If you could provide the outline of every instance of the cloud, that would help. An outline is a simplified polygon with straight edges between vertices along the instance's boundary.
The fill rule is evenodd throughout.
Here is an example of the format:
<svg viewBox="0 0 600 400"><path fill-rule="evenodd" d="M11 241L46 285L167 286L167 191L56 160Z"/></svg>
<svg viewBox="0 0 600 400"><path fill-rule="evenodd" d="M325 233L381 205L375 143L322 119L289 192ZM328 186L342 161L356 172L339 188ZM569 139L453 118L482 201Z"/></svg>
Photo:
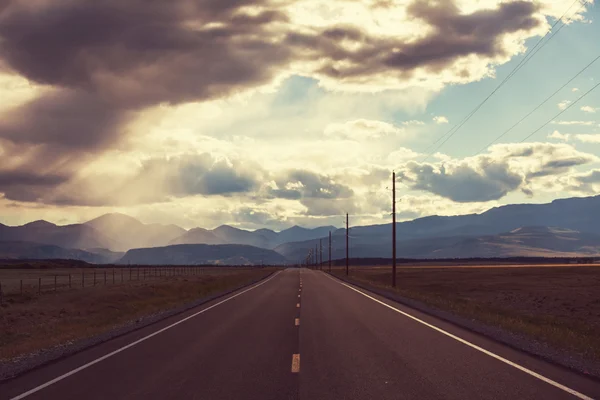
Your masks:
<svg viewBox="0 0 600 400"><path fill-rule="evenodd" d="M600 143L600 134L563 134L556 130L552 134L548 135L548 139L549 138L561 140L566 142L572 139L585 143Z"/></svg>
<svg viewBox="0 0 600 400"><path fill-rule="evenodd" d="M482 202L499 199L511 192L521 189L531 193L537 182L546 178L564 175L571 173L574 167L598 161L598 157L575 150L572 146L565 144L535 143L495 145L489 148L488 153L461 160L452 160L431 164L411 161L399 169L399 180L411 189L426 191L459 202Z"/></svg>
<svg viewBox="0 0 600 400"><path fill-rule="evenodd" d="M335 199L352 197L354 193L348 186L339 183L330 177L325 175L306 170L297 169L288 171L275 179L275 187L271 187L268 192L271 196L280 198L297 200L309 198L318 199Z"/></svg>
<svg viewBox="0 0 600 400"><path fill-rule="evenodd" d="M435 116L433 119L433 121L437 124L445 124L449 123L449 120L444 116Z"/></svg>
<svg viewBox="0 0 600 400"><path fill-rule="evenodd" d="M13 184L14 190L6 192L7 198L20 201L35 201L47 204L78 206L129 206L149 203L170 201L175 198L192 197L197 195L208 196L226 196L247 194L258 189L265 173L261 168L251 162L212 156L209 152L200 154L188 154L176 157L157 157L144 160L138 168L127 175L106 173L88 173L71 180L61 177L47 176L45 180L31 178L20 182L19 187ZM4 183L0 177L0 187ZM15 178L23 179L23 175Z"/></svg>
<svg viewBox="0 0 600 400"><path fill-rule="evenodd" d="M595 108L590 106L583 106L579 109L582 111L588 113L596 113L596 111L600 110L599 108Z"/></svg>
<svg viewBox="0 0 600 400"><path fill-rule="evenodd" d="M585 143L600 143L600 134L578 134L574 137L578 140Z"/></svg>
<svg viewBox="0 0 600 400"><path fill-rule="evenodd" d="M596 124L596 122L594 121L586 121L570 120L572 121L566 120L561 120L557 121L551 121L552 124L561 125L575 125L588 126L592 126Z"/></svg>
<svg viewBox="0 0 600 400"><path fill-rule="evenodd" d="M576 92L579 91L579 88L575 88L577 87L571 89L572 92Z"/></svg>
<svg viewBox="0 0 600 400"><path fill-rule="evenodd" d="M404 129L395 126L389 123L373 120L359 119L357 120L350 121L343 123L334 123L327 125L324 131L324 135L328 137L332 137L362 141L370 139L377 139L386 136L399 136L405 133Z"/></svg>
<svg viewBox="0 0 600 400"><path fill-rule="evenodd" d="M569 134L563 134L558 131L559 130L554 130L550 135L546 136L551 139L555 139L565 141L569 141L571 135Z"/></svg>
<svg viewBox="0 0 600 400"><path fill-rule="evenodd" d="M563 100L562 102L558 103L558 108L561 110L565 110L570 103L571 105L572 101L570 100Z"/></svg>

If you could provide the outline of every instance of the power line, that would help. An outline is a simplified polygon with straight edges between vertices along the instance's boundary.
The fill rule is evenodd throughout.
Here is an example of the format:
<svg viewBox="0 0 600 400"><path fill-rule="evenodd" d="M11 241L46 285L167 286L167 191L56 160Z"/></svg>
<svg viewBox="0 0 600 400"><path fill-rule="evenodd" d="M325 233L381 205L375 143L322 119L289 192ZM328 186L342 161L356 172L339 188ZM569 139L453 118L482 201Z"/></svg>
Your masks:
<svg viewBox="0 0 600 400"><path fill-rule="evenodd" d="M565 109L561 111L543 124L538 128L532 132L519 142L521 143L528 139L555 119L561 115L572 107L594 90L599 86L600 86L600 82L599 82L576 100L572 103L568 105Z"/></svg>
<svg viewBox="0 0 600 400"><path fill-rule="evenodd" d="M533 47L529 49L529 54L526 55L486 98L482 101L466 116L456 125L442 136L441 136L424 151L428 151L433 146L445 137L446 137L441 143L430 152L426 156L422 161L423 162L427 161L435 151L436 151L442 146L453 136L457 133L457 132L492 96L513 76L543 47L559 32L562 27L549 37L540 48L536 50L548 35L565 16L574 5L579 2L579 0L575 0L567 10L563 14L551 27L542 38L539 39ZM587 0L585 0L582 6L587 4Z"/></svg>
<svg viewBox="0 0 600 400"><path fill-rule="evenodd" d="M490 146L495 143L503 137L522 122L545 104L559 92L563 89L584 72L597 61L600 57L599 55L565 83L559 88L555 91L542 102L525 115L518 121L500 135L483 147L472 156L475 156L479 154Z"/></svg>

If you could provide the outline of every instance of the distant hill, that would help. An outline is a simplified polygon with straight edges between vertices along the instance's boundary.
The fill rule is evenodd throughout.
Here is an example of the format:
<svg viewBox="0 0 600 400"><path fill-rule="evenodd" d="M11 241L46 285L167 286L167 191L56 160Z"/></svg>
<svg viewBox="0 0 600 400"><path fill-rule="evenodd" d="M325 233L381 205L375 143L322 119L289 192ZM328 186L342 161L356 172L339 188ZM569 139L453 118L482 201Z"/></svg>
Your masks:
<svg viewBox="0 0 600 400"><path fill-rule="evenodd" d="M16 242L20 241L54 245L65 248L112 248L116 246L115 242L91 226L83 224L76 224L60 226L44 221L36 221L20 226L12 227L4 225L0 225L0 241L7 242L9 241Z"/></svg>
<svg viewBox="0 0 600 400"><path fill-rule="evenodd" d="M113 263L119 260L124 256L125 252L114 252L110 250L101 248L94 248L90 249L83 249L87 252L99 255L103 257L106 261L106 263Z"/></svg>
<svg viewBox="0 0 600 400"><path fill-rule="evenodd" d="M76 249L66 249L58 246L45 244L19 241L0 241L0 259L17 260L31 260L54 259L64 259L84 261L88 263L101 264L110 263L109 259L103 255Z"/></svg>
<svg viewBox="0 0 600 400"><path fill-rule="evenodd" d="M85 225L92 227L108 237L112 238L115 244L110 250L116 250L125 251L132 248L163 246L168 244L174 239L186 233L185 229L175 225L145 224L132 217L123 214L115 213L103 215L85 223Z"/></svg>
<svg viewBox="0 0 600 400"><path fill-rule="evenodd" d="M215 233L209 230L202 228L195 228L191 229L182 235L176 238L169 242L170 245L187 244L207 244L211 245L220 244L228 244L228 242L215 234Z"/></svg>
<svg viewBox="0 0 600 400"><path fill-rule="evenodd" d="M564 228L534 226L517 228L511 231L495 235L467 235L425 238L397 241L397 257L421 259L430 258L512 257L571 257L600 255L600 235L580 232ZM351 228L350 257L357 258L391 257L392 251L391 236L377 236L355 235ZM304 259L310 250L315 248L319 240L289 243L278 246L275 250L294 263ZM336 234L332 239L332 259L345 258L345 236ZM328 260L327 241L323 241L323 260Z"/></svg>
<svg viewBox="0 0 600 400"><path fill-rule="evenodd" d="M165 265L258 265L262 264L269 265L283 265L287 260L281 255L271 250L245 245L233 245L229 244L221 245L189 244L162 247L134 249L128 251L119 263L124 264Z"/></svg>

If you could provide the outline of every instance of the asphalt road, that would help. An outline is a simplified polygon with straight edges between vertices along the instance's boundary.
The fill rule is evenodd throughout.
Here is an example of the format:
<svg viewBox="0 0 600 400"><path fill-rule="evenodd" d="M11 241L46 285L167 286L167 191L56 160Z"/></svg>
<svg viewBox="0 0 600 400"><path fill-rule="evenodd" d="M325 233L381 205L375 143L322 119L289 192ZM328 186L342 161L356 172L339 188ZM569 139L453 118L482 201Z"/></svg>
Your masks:
<svg viewBox="0 0 600 400"><path fill-rule="evenodd" d="M600 382L529 356L477 335L364 291L353 288L319 271L287 269L258 284L161 322L105 343L0 384L0 399L26 398L31 399L263 399L551 399L600 398Z"/></svg>

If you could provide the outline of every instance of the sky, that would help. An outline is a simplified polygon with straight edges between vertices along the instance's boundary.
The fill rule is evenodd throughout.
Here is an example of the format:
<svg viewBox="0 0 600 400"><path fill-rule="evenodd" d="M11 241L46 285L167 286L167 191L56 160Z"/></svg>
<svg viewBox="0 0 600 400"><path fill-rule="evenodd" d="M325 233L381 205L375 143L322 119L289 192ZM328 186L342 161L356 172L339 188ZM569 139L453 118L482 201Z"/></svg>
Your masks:
<svg viewBox="0 0 600 400"><path fill-rule="evenodd" d="M129 0L0 0L0 223L17 226L40 218L59 224L79 223L109 212L122 212L148 223L175 223L185 228L230 225L248 229L333 225L341 227L348 212L353 225L391 223L391 172L396 171L397 216L400 221L431 215L454 215L478 212L509 203L545 203L557 198L595 195L600 189L600 87L599 11L596 4L569 0L503 1L283 0L172 0L166 3Z"/></svg>

